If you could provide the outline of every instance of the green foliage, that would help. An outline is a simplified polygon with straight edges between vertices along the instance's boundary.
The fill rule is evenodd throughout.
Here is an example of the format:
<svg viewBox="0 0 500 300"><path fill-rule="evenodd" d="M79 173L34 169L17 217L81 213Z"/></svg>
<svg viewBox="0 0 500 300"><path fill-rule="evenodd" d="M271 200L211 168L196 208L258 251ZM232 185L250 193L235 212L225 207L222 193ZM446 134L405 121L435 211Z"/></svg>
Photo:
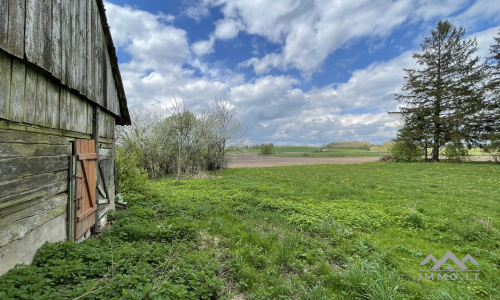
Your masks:
<svg viewBox="0 0 500 300"><path fill-rule="evenodd" d="M460 164L395 164L379 163L228 169L221 178L192 178L176 181L172 178L162 178L148 183L162 197L148 197L136 194L125 196L130 209L109 215L113 225L95 239L77 243L69 242L43 245L31 266L21 266L0 277L0 299L73 299L91 291L84 299L205 299L362 299L497 299L500 274L498 249L500 214L498 195L500 164L472 163ZM481 264L481 276L478 281L419 281L420 262L431 252L438 259L450 250L460 258L469 253Z"/></svg>
<svg viewBox="0 0 500 300"><path fill-rule="evenodd" d="M421 45L421 52L414 53L413 57L419 67L414 69L405 69L405 82L402 88L402 93L395 95L397 101L403 104L399 106L398 111L390 112L402 117L403 124L398 133L398 138L410 140L426 148L433 148L433 160L438 162L440 148L451 141L466 140L470 143L480 144L485 142L484 137L485 128L495 127L490 125L482 125L491 123L491 113L494 109L488 104L487 91L484 87L484 83L490 75L487 67L476 54L478 48L476 39L465 39L465 29L456 27L447 20L438 21L436 28L431 31L430 36L426 37Z"/></svg>
<svg viewBox="0 0 500 300"><path fill-rule="evenodd" d="M349 142L333 142L326 145L325 148L334 149L359 149L369 151L370 149L371 144L369 142L363 141L351 141Z"/></svg>
<svg viewBox="0 0 500 300"><path fill-rule="evenodd" d="M395 161L402 162L414 162L420 159L423 153L415 143L408 141L398 141L393 144L390 150L391 154Z"/></svg>
<svg viewBox="0 0 500 300"><path fill-rule="evenodd" d="M458 145L451 143L450 143L446 145L444 150L443 150L442 154L447 157L448 161L453 162L460 162L469 161L470 159L470 155L468 149L461 146L462 145Z"/></svg>
<svg viewBox="0 0 500 300"><path fill-rule="evenodd" d="M132 153L126 153L119 147L117 152L116 150L116 168L115 172L116 192L118 193L127 194L136 193L143 194L148 192L148 188L149 184L148 179L148 175L146 171L138 167L138 160L136 155Z"/></svg>
<svg viewBox="0 0 500 300"><path fill-rule="evenodd" d="M260 154L265 155L270 155L274 153L273 149L273 145L269 144L266 144L261 147L261 149Z"/></svg>

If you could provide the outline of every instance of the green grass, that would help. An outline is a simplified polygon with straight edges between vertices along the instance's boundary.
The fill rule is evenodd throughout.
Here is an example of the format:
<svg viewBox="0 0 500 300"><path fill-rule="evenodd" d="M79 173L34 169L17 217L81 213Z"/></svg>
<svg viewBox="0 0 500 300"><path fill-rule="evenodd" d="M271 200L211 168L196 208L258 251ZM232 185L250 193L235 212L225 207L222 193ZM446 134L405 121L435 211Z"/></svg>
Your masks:
<svg viewBox="0 0 500 300"><path fill-rule="evenodd" d="M38 253L34 263L11 271L0 279L0 298L14 298L22 292L28 298L51 299L64 299L92 291L85 299L92 299L146 299L227 299L242 295L242 299L500 299L500 192L500 165L473 163L460 164L430 163L367 163L358 165L328 165L227 169L221 178L173 180L167 177L153 182L157 195L153 198L129 194L130 209L116 213L114 225L97 239L78 244L70 242L45 245ZM469 252L481 266L466 265L481 269L478 280L434 281L419 281L420 262L431 252L438 260L450 249L460 260Z"/></svg>
<svg viewBox="0 0 500 300"><path fill-rule="evenodd" d="M389 154L389 152L374 152L358 149L326 149L330 152L311 153L311 151L319 149L318 147L298 146L277 146L273 148L275 153L271 156L288 157L304 157L306 152L307 157L372 157L380 157L384 155ZM248 149L244 151L247 153L259 153L261 149Z"/></svg>
<svg viewBox="0 0 500 300"><path fill-rule="evenodd" d="M274 154L274 156L287 157L319 157L323 158L330 157L381 157L385 155L389 154L389 152L374 152L357 149L327 149L330 151L328 152L312 153L308 152L300 153L284 153Z"/></svg>

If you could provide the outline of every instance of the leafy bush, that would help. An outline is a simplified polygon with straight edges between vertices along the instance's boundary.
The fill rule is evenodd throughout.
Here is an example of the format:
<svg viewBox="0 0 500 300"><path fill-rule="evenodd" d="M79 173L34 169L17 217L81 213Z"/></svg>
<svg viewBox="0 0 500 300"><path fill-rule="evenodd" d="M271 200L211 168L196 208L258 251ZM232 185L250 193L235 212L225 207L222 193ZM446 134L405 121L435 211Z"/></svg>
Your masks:
<svg viewBox="0 0 500 300"><path fill-rule="evenodd" d="M116 192L124 194L124 195L137 193L140 194L146 194L150 191L149 186L148 175L146 171L138 167L138 160L136 156L132 154L126 154L122 149L118 149L116 153L116 169L115 174L116 188Z"/></svg>
<svg viewBox="0 0 500 300"><path fill-rule="evenodd" d="M465 161L470 160L470 155L468 149L465 148L460 145L457 145L450 143L446 145L444 150L443 150L442 154L448 158L448 161L455 162L461 162Z"/></svg>
<svg viewBox="0 0 500 300"><path fill-rule="evenodd" d="M311 155L309 153L305 152L301 155L305 157L310 157Z"/></svg>
<svg viewBox="0 0 500 300"><path fill-rule="evenodd" d="M262 147L260 153L260 154L265 155L270 155L274 153L273 149L273 145L271 144L267 144L263 146Z"/></svg>
<svg viewBox="0 0 500 300"><path fill-rule="evenodd" d="M398 141L392 145L390 150L391 154L395 161L402 162L414 162L421 158L422 152L416 144L409 141Z"/></svg>

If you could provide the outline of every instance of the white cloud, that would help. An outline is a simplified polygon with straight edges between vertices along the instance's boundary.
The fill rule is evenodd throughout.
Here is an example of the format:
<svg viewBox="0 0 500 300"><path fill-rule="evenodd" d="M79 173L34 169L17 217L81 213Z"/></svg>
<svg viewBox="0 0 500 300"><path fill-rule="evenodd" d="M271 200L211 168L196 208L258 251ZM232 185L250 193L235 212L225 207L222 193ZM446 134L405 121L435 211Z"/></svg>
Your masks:
<svg viewBox="0 0 500 300"><path fill-rule="evenodd" d="M212 36L207 40L205 40L199 41L191 45L192 50L196 55L201 56L208 54L213 53L213 48L215 40L213 36Z"/></svg>
<svg viewBox="0 0 500 300"><path fill-rule="evenodd" d="M385 112L396 108L397 103L392 95L402 86L404 73L403 68L412 68L416 65L411 57L412 51L404 52L399 56L384 62L375 62L363 69L353 71L348 81L336 85L332 84L307 91L298 88L301 80L288 75L277 76L273 75L259 76L247 81L243 75L228 69L222 64L204 61L197 57L210 52L216 39L230 39L239 34L233 28L258 31L257 23L247 23L234 4L223 7L225 19L215 24L217 28L207 41L200 41L190 45L186 31L175 27L161 14L153 14L128 7L123 7L107 3L108 17L117 47L131 56L130 61L120 65L129 104L133 106L143 105L155 110L168 103L173 96L185 100L188 107L195 110L206 108L213 99L227 97L235 106L249 128L248 135L250 143L279 141L288 144L325 142L357 139L381 142L393 137L398 125L396 120ZM271 20L279 20L279 24L269 30L269 36L283 42L285 50L289 43L288 36L282 35L285 31L294 36L290 43L304 39L301 52L307 53L326 51L312 48L318 47L318 36L330 32L324 28L334 25L316 20L313 31L305 27L301 30L297 19L309 19L312 7L323 3L317 2L303 2L292 1L292 9L283 13L276 11L266 11L262 13ZM255 67L259 73L265 73L271 68L292 67L282 62L288 52L283 51L244 63ZM472 35L477 37L482 53L487 52L493 36L498 33L498 26ZM296 48L290 58L296 66L300 66L303 54ZM390 24L381 24L377 30L381 35L391 28ZM336 28L331 28L340 39L353 34L340 32ZM267 24L268 19L262 17L260 24ZM352 28L356 32L364 32L364 28ZM351 8L364 5L359 1ZM373 5L372 10L376 13L379 8ZM241 1L246 5L251 5L251 1ZM311 65L320 60L311 59ZM313 36L309 38L305 32L310 32ZM268 5L279 7L280 3Z"/></svg>
<svg viewBox="0 0 500 300"><path fill-rule="evenodd" d="M200 10L204 8L219 6L225 18L219 23L239 22L246 33L262 36L274 43L283 44L281 52L252 58L239 65L243 67L253 67L256 74L269 73L273 67L283 70L294 68L300 70L306 78L318 71L326 58L336 50L364 38L368 38L375 44L369 47L375 49L381 40L391 34L394 29L406 23L423 22L430 26L438 19L452 16L458 12L462 12L452 19L461 25L470 25L486 18L491 22L500 20L500 2L495 0L478 0L471 5L469 0L415 0L354 0L350 1L330 0L315 0L252 1L240 0L204 0L189 9ZM236 36L235 29L225 35L218 35L221 29L218 25L214 32L215 38L232 38Z"/></svg>

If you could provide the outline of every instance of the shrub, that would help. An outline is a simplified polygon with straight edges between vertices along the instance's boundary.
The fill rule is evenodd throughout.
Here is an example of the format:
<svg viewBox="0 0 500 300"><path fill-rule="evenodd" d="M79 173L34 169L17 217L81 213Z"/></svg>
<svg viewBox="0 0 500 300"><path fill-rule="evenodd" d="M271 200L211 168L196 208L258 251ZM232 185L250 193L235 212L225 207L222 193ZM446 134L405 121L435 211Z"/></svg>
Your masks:
<svg viewBox="0 0 500 300"><path fill-rule="evenodd" d="M301 155L305 157L310 157L311 155L309 153L305 152Z"/></svg>
<svg viewBox="0 0 500 300"><path fill-rule="evenodd" d="M465 148L460 145L450 143L445 146L444 152L443 150L442 154L447 157L449 161L454 162L461 162L465 161L470 160L470 155L468 149Z"/></svg>
<svg viewBox="0 0 500 300"><path fill-rule="evenodd" d="M265 144L261 149L260 154L265 155L270 155L274 153L273 151L273 147L272 144Z"/></svg>
<svg viewBox="0 0 500 300"><path fill-rule="evenodd" d="M122 149L119 149L116 153L116 170L115 172L116 188L117 193L128 194L133 193L137 193L144 194L146 191L149 184L148 175L146 171L137 167L138 163L138 159L135 155L131 154L126 155Z"/></svg>
<svg viewBox="0 0 500 300"><path fill-rule="evenodd" d="M414 143L410 141L398 141L392 145L390 150L391 154L395 161L402 162L412 162L416 161L421 157L422 153L421 149Z"/></svg>

